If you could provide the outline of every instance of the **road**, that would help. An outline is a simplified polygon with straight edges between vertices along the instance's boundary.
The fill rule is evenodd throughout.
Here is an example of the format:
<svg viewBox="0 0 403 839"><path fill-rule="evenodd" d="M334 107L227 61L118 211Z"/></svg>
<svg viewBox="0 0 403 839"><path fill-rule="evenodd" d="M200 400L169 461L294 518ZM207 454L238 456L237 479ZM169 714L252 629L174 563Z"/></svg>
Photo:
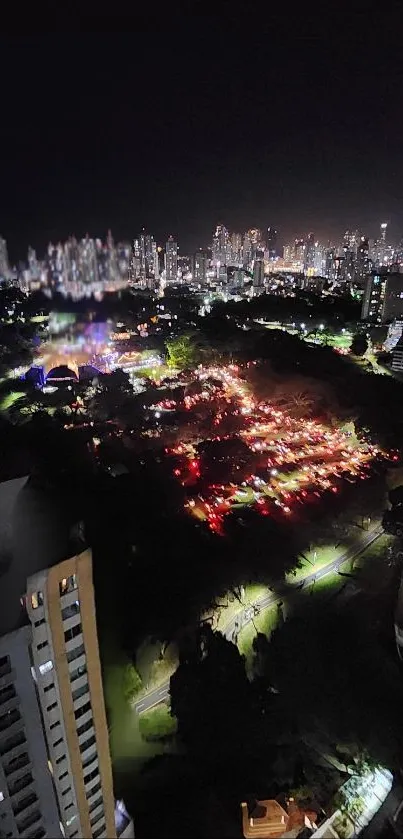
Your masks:
<svg viewBox="0 0 403 839"><path fill-rule="evenodd" d="M337 570L346 561L353 558L361 553L383 533L383 528L379 525L363 534L358 542L331 562L297 582L291 582L286 584L282 581L276 587L276 593L270 591L255 600L242 611L228 622L221 630L228 640L234 641L242 628L246 625L262 610L282 600L282 598L289 597L291 588L297 592ZM169 699L169 680L166 683L147 694L133 706L138 715Z"/></svg>

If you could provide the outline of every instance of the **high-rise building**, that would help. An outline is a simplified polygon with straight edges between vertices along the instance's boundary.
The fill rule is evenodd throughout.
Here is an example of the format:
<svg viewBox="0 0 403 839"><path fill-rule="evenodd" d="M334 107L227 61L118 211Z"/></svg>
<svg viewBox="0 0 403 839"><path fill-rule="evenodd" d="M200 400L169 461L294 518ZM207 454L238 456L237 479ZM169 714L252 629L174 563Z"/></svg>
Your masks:
<svg viewBox="0 0 403 839"><path fill-rule="evenodd" d="M40 267L39 262L36 256L36 251L29 246L28 253L28 267L30 274L30 279L34 281L39 280L40 276Z"/></svg>
<svg viewBox="0 0 403 839"><path fill-rule="evenodd" d="M213 267L216 268L219 266L226 266L230 261L230 247L229 234L227 228L223 225L218 225L213 237L212 250L212 259Z"/></svg>
<svg viewBox="0 0 403 839"><path fill-rule="evenodd" d="M162 249L155 248L154 259L154 276L155 284L158 284L160 277L159 253L160 252L158 251Z"/></svg>
<svg viewBox="0 0 403 839"><path fill-rule="evenodd" d="M361 316L362 320L368 320L377 323L384 323L394 318L401 319L403 315L403 275L398 273L397 274L387 273L382 274L374 273L369 276L366 283L363 300Z"/></svg>
<svg viewBox="0 0 403 839"><path fill-rule="evenodd" d="M268 227L267 234L267 247L269 259L276 259L277 253L278 231L273 227Z"/></svg>
<svg viewBox="0 0 403 839"><path fill-rule="evenodd" d="M315 241L313 233L309 233L305 244L304 255L304 270L306 271L314 269L315 253Z"/></svg>
<svg viewBox="0 0 403 839"><path fill-rule="evenodd" d="M291 262L293 261L295 257L294 244L289 243L283 246L283 257L285 262Z"/></svg>
<svg viewBox="0 0 403 839"><path fill-rule="evenodd" d="M123 824L114 802L111 767L98 646L91 553L85 546L81 529L66 515L67 495L57 500L57 494L34 485L27 478L8 481L0 485L0 510L12 524L11 561L2 577L2 608L0 620L0 822L2 835L9 837L90 837L94 839L133 835L132 824L126 820L122 832L116 827ZM8 533L1 533L1 549L11 555Z"/></svg>
<svg viewBox="0 0 403 839"><path fill-rule="evenodd" d="M140 275L142 279L154 277L155 263L156 243L152 235L146 234L144 228L140 235L139 239L140 271Z"/></svg>
<svg viewBox="0 0 403 839"><path fill-rule="evenodd" d="M325 252L325 277L330 280L336 280L336 255L334 247L328 247Z"/></svg>
<svg viewBox="0 0 403 839"><path fill-rule="evenodd" d="M356 280L361 283L365 282L371 271L371 262L369 256L369 244L368 240L365 236L361 235L357 245L356 262Z"/></svg>
<svg viewBox="0 0 403 839"><path fill-rule="evenodd" d="M388 328L387 336L383 346L386 351L389 352L393 349L401 338L403 333L403 320L395 320L391 322Z"/></svg>
<svg viewBox="0 0 403 839"><path fill-rule="evenodd" d="M6 240L0 236L0 281L5 280L9 280L11 275L8 256L8 252Z"/></svg>
<svg viewBox="0 0 403 839"><path fill-rule="evenodd" d="M314 250L313 269L315 275L323 277L325 274L325 264L326 260L325 255L325 247L318 242L315 242Z"/></svg>
<svg viewBox="0 0 403 839"><path fill-rule="evenodd" d="M262 232L259 228L253 228L248 230L246 235L248 240L250 244L250 254L249 261L253 262L256 256L257 250L264 250L264 245Z"/></svg>
<svg viewBox="0 0 403 839"><path fill-rule="evenodd" d="M206 284L208 264L209 261L207 251L200 250L195 253L194 258L194 280L202 284Z"/></svg>
<svg viewBox="0 0 403 839"><path fill-rule="evenodd" d="M234 232L231 234L230 247L230 262L235 266L240 266L242 263L242 234Z"/></svg>
<svg viewBox="0 0 403 839"><path fill-rule="evenodd" d="M252 244L249 232L244 234L242 250L242 263L244 268L249 268L252 260Z"/></svg>
<svg viewBox="0 0 403 839"><path fill-rule="evenodd" d="M253 274L253 286L256 288L264 288L264 254L263 250L259 249L256 251L256 255L254 259Z"/></svg>
<svg viewBox="0 0 403 839"><path fill-rule="evenodd" d="M305 259L306 245L304 239L295 239L294 246L294 259L299 262L304 263Z"/></svg>
<svg viewBox="0 0 403 839"><path fill-rule="evenodd" d="M177 260L178 256L178 249L177 244L174 240L172 236L169 236L166 244L165 257L165 262L166 282L177 282L178 268Z"/></svg>
<svg viewBox="0 0 403 839"><path fill-rule="evenodd" d="M112 777L96 627L91 552L87 550L34 575L28 579L26 603L32 630L31 650L39 704L44 725L49 757L53 770L53 781L60 814L67 836L82 835L114 836L115 831Z"/></svg>

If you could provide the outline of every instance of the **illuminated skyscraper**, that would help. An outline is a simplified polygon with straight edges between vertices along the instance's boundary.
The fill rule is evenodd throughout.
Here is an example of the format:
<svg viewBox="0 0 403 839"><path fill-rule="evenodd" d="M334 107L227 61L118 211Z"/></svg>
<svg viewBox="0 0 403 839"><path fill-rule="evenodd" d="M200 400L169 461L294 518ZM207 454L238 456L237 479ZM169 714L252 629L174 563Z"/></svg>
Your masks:
<svg viewBox="0 0 403 839"><path fill-rule="evenodd" d="M235 232L231 234L230 246L231 254L231 260L230 260L233 265L242 265L242 238L241 234Z"/></svg>
<svg viewBox="0 0 403 839"><path fill-rule="evenodd" d="M212 261L215 268L220 265L224 266L230 263L230 251L229 234L227 228L223 225L218 225L213 238L212 249Z"/></svg>
<svg viewBox="0 0 403 839"><path fill-rule="evenodd" d="M144 279L147 278L154 277L155 267L155 262L156 244L153 236L145 233L144 229L143 229L139 239L140 267L140 278Z"/></svg>
<svg viewBox="0 0 403 839"><path fill-rule="evenodd" d="M250 251L249 262L253 262L256 256L257 250L259 249L264 250L264 244L261 230L256 228L252 228L247 231L245 238L249 244Z"/></svg>
<svg viewBox="0 0 403 839"><path fill-rule="evenodd" d="M178 251L177 244L174 240L170 235L166 243L165 258L165 262L166 282L176 282L178 274L178 262L177 264Z"/></svg>
<svg viewBox="0 0 403 839"><path fill-rule="evenodd" d="M356 264L356 279L361 283L365 281L371 271L371 262L369 258L369 247L368 238L362 235L359 240L357 247Z"/></svg>

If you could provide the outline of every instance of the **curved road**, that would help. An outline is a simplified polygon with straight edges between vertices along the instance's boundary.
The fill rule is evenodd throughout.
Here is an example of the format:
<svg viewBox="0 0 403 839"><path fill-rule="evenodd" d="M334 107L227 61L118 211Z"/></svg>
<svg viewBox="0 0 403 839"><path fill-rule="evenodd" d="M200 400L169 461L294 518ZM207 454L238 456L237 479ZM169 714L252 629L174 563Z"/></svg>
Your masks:
<svg viewBox="0 0 403 839"><path fill-rule="evenodd" d="M310 574L298 582L291 582L286 584L282 582L278 584L276 593L270 592L258 598L232 619L221 630L228 640L235 641L240 630L251 621L258 612L274 604L290 594L290 588L297 592L337 570L344 562L360 554L383 533L383 528L379 525L373 529L363 534L360 540L354 545L334 560L317 571ZM133 706L138 715L148 710L169 698L169 680L166 683L147 694Z"/></svg>

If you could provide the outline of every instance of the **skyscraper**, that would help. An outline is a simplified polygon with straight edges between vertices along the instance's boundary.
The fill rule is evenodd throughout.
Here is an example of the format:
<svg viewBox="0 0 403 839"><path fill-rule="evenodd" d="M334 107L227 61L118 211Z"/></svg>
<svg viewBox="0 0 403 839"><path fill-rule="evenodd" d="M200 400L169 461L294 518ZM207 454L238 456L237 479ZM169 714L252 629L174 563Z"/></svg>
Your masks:
<svg viewBox="0 0 403 839"><path fill-rule="evenodd" d="M178 268L177 261L178 251L177 244L171 235L166 242L165 261L166 282L177 282Z"/></svg>
<svg viewBox="0 0 403 839"><path fill-rule="evenodd" d="M273 227L268 227L267 234L267 247L269 259L275 259L277 255L277 249L278 231Z"/></svg>
<svg viewBox="0 0 403 839"><path fill-rule="evenodd" d="M356 278L359 282L363 283L371 272L371 262L369 258L369 245L368 240L365 236L361 235L357 246L356 269Z"/></svg>
<svg viewBox="0 0 403 839"><path fill-rule="evenodd" d="M306 241L304 252L304 270L307 271L314 268L315 254L315 241L313 232L309 234Z"/></svg>
<svg viewBox="0 0 403 839"><path fill-rule="evenodd" d="M245 237L250 244L250 255L249 259L252 263L255 258L258 249L264 250L264 245L262 235L262 230L255 228L253 228L248 230Z"/></svg>
<svg viewBox="0 0 403 839"><path fill-rule="evenodd" d="M7 245L6 240L0 236L0 281L10 279L11 274L9 265Z"/></svg>
<svg viewBox="0 0 403 839"><path fill-rule="evenodd" d="M304 239L295 239L294 246L294 259L304 264L306 248L306 243L305 245Z"/></svg>
<svg viewBox="0 0 403 839"><path fill-rule="evenodd" d="M242 264L242 237L240 233L233 232L231 235L230 246L231 253L230 260L234 266L238 266Z"/></svg>
<svg viewBox="0 0 403 839"><path fill-rule="evenodd" d="M200 250L195 253L194 258L194 280L202 284L205 284L207 275L208 261L208 255L204 250Z"/></svg>
<svg viewBox="0 0 403 839"><path fill-rule="evenodd" d="M229 264L230 260L230 251L229 234L227 228L223 225L218 225L213 237L212 250L212 259L213 267L221 266Z"/></svg>
<svg viewBox="0 0 403 839"><path fill-rule="evenodd" d="M258 249L256 252L256 255L254 259L253 274L253 286L256 288L264 288L264 253L262 249Z"/></svg>

